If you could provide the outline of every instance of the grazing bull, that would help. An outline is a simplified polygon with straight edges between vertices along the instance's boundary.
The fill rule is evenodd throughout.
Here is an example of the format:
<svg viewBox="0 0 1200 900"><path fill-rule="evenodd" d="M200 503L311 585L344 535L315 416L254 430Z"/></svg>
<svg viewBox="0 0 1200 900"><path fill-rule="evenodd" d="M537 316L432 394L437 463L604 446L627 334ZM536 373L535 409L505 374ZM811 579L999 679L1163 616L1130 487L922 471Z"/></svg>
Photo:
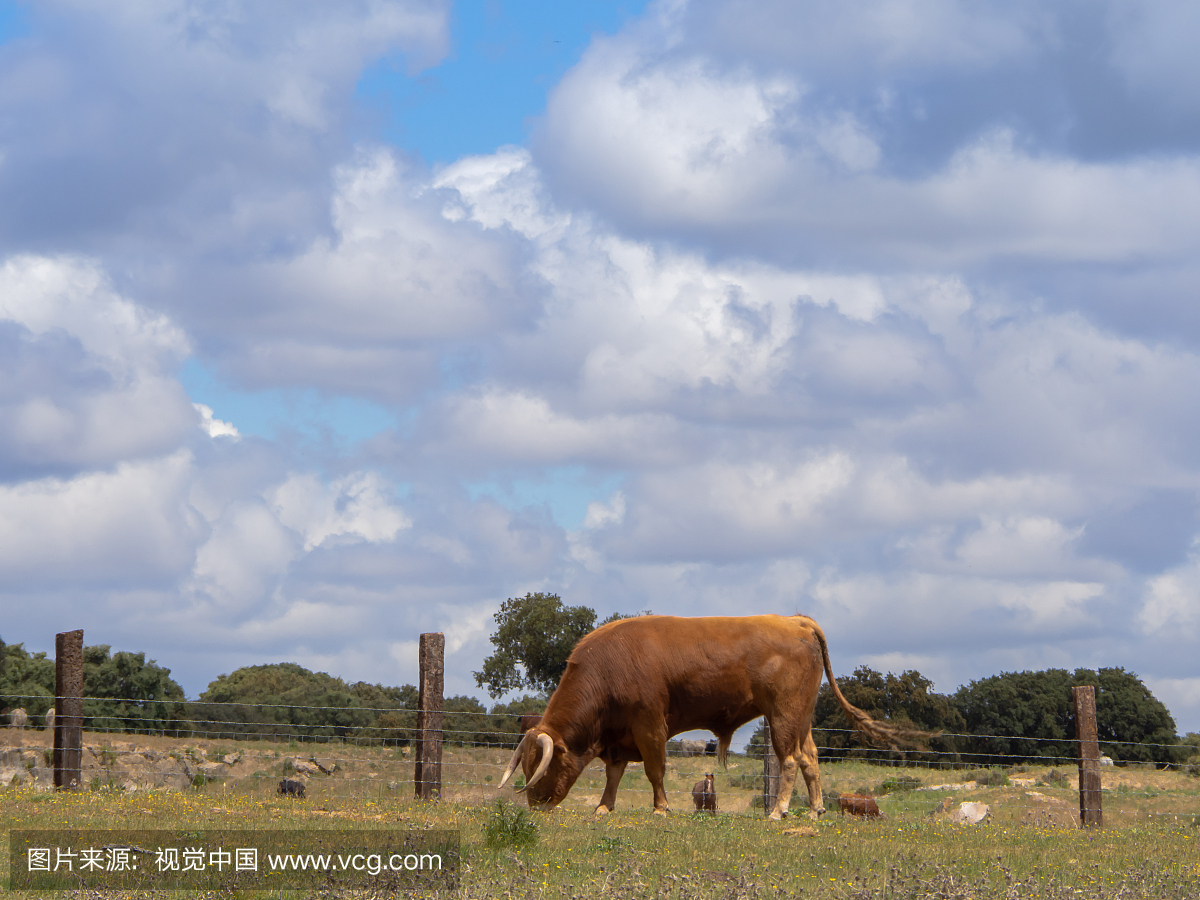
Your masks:
<svg viewBox="0 0 1200 900"><path fill-rule="evenodd" d="M11 711L10 716L10 727L20 730L22 730L28 725L28 716L25 709L21 708L16 708Z"/></svg>
<svg viewBox="0 0 1200 900"><path fill-rule="evenodd" d="M629 761L642 761L653 790L655 813L666 814L668 807L664 786L667 739L688 730L711 730L718 738L718 758L723 765L736 728L762 715L770 721L773 746L781 764L780 788L771 819L786 816L798 769L804 774L814 818L824 811L815 745L809 732L823 670L834 695L857 730L873 741L895 745L899 739L921 735L878 722L846 701L834 679L825 637L818 624L806 616L692 618L641 616L609 623L588 634L577 644L540 724L524 735L502 777L502 787L520 764L526 776L525 790L530 808L552 808L562 801L591 759L600 758L606 766L606 785L596 813L612 811L619 782Z"/></svg>
<svg viewBox="0 0 1200 900"><path fill-rule="evenodd" d="M863 794L842 794L837 798L839 813L843 815L848 814L863 817L882 817L882 813L879 808L875 799Z"/></svg>
<svg viewBox="0 0 1200 900"><path fill-rule="evenodd" d="M706 741L704 752L704 756L716 756L718 747L717 741L715 739Z"/></svg>
<svg viewBox="0 0 1200 900"><path fill-rule="evenodd" d="M703 781L695 783L692 790L692 795L696 811L707 811L715 814L717 810L717 805L714 774L705 774Z"/></svg>
<svg viewBox="0 0 1200 900"><path fill-rule="evenodd" d="M518 722L519 733L523 735L532 728L536 727L542 721L542 715L538 714L526 714L519 717Z"/></svg>
<svg viewBox="0 0 1200 900"><path fill-rule="evenodd" d="M290 779L284 779L279 782L278 793L285 796L290 796L299 799L305 799L305 787L304 783L298 780Z"/></svg>
<svg viewBox="0 0 1200 900"><path fill-rule="evenodd" d="M705 741L685 739L680 741L680 746L681 754L686 757L700 756L703 755L705 747Z"/></svg>

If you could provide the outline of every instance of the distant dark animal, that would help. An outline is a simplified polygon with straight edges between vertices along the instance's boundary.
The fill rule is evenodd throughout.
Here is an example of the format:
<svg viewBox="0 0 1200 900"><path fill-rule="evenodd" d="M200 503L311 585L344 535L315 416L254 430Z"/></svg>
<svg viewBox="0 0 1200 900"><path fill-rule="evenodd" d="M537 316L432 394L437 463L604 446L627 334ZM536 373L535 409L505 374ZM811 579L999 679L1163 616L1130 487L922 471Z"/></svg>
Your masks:
<svg viewBox="0 0 1200 900"><path fill-rule="evenodd" d="M291 779L284 779L279 782L278 793L285 796L290 796L299 799L304 799L305 795L305 786L303 782Z"/></svg>
<svg viewBox="0 0 1200 900"><path fill-rule="evenodd" d="M848 814L863 817L882 817L882 814L874 798L861 794L841 794L837 801L840 814Z"/></svg>
<svg viewBox="0 0 1200 900"><path fill-rule="evenodd" d="M642 761L653 792L655 812L666 813L668 806L664 783L667 741L676 734L693 730L711 731L718 738L718 757L723 765L734 733L741 725L764 715L770 724L773 748L782 764L778 800L769 817L776 820L787 814L797 773L802 771L808 788L812 817L824 812L815 745L809 732L823 671L835 697L855 728L870 740L896 746L898 740L923 734L878 722L846 700L835 682L824 633L810 617L767 616L687 618L643 615L602 625L579 641L539 724L524 734L500 780L503 787L520 764L525 774L527 800L531 808L551 808L561 803L586 766L597 757L606 765L606 785L596 813L612 811L618 786L629 761Z"/></svg>
<svg viewBox="0 0 1200 900"><path fill-rule="evenodd" d="M519 716L518 723L519 733L523 735L532 728L536 727L542 721L542 715L527 714Z"/></svg>
<svg viewBox="0 0 1200 900"><path fill-rule="evenodd" d="M679 742L680 746L681 754L686 757L690 757L703 755L705 747L705 741L684 739Z"/></svg>
<svg viewBox="0 0 1200 900"><path fill-rule="evenodd" d="M698 782L693 786L692 795L696 810L701 811L708 811L713 813L717 812L717 803L714 774L706 774L703 780Z"/></svg>
<svg viewBox="0 0 1200 900"><path fill-rule="evenodd" d="M707 741L705 746L704 753L705 756L716 756L718 751L718 742L714 739Z"/></svg>

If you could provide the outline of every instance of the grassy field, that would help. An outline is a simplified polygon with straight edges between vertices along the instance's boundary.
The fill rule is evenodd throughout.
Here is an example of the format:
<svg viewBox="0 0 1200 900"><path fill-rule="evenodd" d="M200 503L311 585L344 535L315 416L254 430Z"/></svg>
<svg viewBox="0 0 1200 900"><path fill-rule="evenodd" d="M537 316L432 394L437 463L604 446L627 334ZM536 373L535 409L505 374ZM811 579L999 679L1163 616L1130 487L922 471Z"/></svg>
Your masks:
<svg viewBox="0 0 1200 900"><path fill-rule="evenodd" d="M614 814L596 820L590 813L603 785L603 769L589 768L560 810L531 814L537 841L524 849L486 845L485 834L498 802L513 801L513 793L492 788L509 754L500 750L448 748L443 769L448 802L424 804L412 800L412 764L392 749L215 742L177 742L162 738L121 741L90 735L84 741L109 747L95 757L117 768L121 754L156 743L195 760L242 754L230 777L181 791L121 791L113 779L99 781L101 789L68 794L36 789L32 783L0 790L0 828L5 852L10 830L27 828L362 829L453 828L462 834L464 898L567 897L673 898L801 896L819 898L1200 898L1200 780L1177 773L1130 768L1105 770L1104 829L1078 829L1072 770L1036 768L999 774L958 770L893 769L856 763L822 764L826 792L899 788L878 797L883 820L856 820L829 813L813 825L802 811L781 823L768 822L751 806L761 762L734 757L727 773L717 769L718 816L691 813L690 786L705 771L714 771L713 759L671 759L668 780L674 812L666 818L650 814L650 787L639 769L626 773ZM288 800L274 793L278 778L312 757L333 773L309 776L305 801ZM989 803L992 815L978 826L955 825L936 810L968 800Z"/></svg>

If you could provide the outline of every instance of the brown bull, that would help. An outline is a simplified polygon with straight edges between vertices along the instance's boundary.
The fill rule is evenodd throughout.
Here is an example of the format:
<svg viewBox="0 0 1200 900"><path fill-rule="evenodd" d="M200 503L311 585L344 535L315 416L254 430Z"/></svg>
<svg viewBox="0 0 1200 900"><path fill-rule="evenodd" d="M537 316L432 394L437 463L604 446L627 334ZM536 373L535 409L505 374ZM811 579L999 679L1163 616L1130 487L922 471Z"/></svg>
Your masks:
<svg viewBox="0 0 1200 900"><path fill-rule="evenodd" d="M767 615L739 618L689 618L646 616L612 622L586 635L572 652L565 672L539 724L524 735L500 781L503 787L520 763L525 774L527 799L530 807L552 808L563 800L585 767L596 757L606 764L606 785L596 813L612 811L619 782L629 761L642 761L653 790L655 812L668 811L664 782L667 739L681 732L706 729L718 736L719 759L723 765L736 728L762 715L770 721L773 746L782 766L778 800L770 815L774 820L786 815L798 768L806 780L813 818L824 811L811 723L823 670L836 697L856 729L873 741L895 745L897 739L918 734L880 723L847 702L834 681L824 633L811 618Z"/></svg>

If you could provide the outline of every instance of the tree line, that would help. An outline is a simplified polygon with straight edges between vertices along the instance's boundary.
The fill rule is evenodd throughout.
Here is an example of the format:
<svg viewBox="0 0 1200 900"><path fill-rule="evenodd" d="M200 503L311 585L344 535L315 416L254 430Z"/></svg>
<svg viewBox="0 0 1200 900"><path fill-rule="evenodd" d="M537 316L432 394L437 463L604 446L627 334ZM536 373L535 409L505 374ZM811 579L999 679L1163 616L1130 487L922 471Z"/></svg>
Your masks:
<svg viewBox="0 0 1200 900"><path fill-rule="evenodd" d="M874 717L941 735L899 754L908 761L988 765L1075 757L1072 686L1095 685L1101 752L1118 761L1180 763L1200 753L1200 734L1180 739L1170 713L1135 674L1116 668L1003 673L973 682L948 695L933 692L933 683L916 671L884 674L864 666L837 681L848 701ZM84 649L85 728L244 738L271 735L321 741L332 739L407 744L415 738L417 687L353 683L291 663L248 666L216 678L196 701L185 701L182 688L170 678L170 671L141 653L113 652L106 644ZM587 607L567 607L556 594L531 593L506 600L495 615L494 650L473 677L494 701L519 689L532 693L488 708L474 697L459 694L445 699L445 740L451 744L511 747L517 739L516 716L543 711L577 641L598 626L596 613ZM0 706L23 706L36 722L54 702L54 662L17 644L6 647L0 641ZM814 737L825 759L858 758L892 761L897 754L862 745L826 683L822 683L814 715ZM749 753L761 753L762 728L752 738ZM627 617L616 613L598 624Z"/></svg>
<svg viewBox="0 0 1200 900"><path fill-rule="evenodd" d="M170 670L146 659L144 653L112 652L108 644L84 647L84 729L109 732L157 733L175 736L246 738L273 736L325 742L333 738L371 743L410 744L415 734L418 689L411 685L393 687L363 682L353 683L291 663L247 666L216 678L196 701L186 701L182 687L170 677ZM516 719L520 714L544 710L545 698L527 697L487 708L474 697L459 695L445 698L445 740L454 745L513 746L517 736ZM45 652L29 653L22 644L0 645L0 709L24 708L34 724L40 724L54 703L55 665Z"/></svg>
<svg viewBox="0 0 1200 900"><path fill-rule="evenodd" d="M1200 752L1200 735L1192 734L1181 740L1169 712L1136 675L1119 668L1029 671L1005 673L971 682L950 695L934 693L932 682L914 670L885 674L863 666L836 681L846 699L875 718L938 734L917 746L897 751L877 748L864 743L851 727L827 682L821 685L813 720L813 735L824 759L860 759L893 762L897 760L944 765L1009 765L1019 762L1069 764L1077 758L1076 727L1071 688L1090 684L1095 687L1100 752L1117 762L1183 763ZM762 728L751 739L750 753L761 756L764 737Z"/></svg>

